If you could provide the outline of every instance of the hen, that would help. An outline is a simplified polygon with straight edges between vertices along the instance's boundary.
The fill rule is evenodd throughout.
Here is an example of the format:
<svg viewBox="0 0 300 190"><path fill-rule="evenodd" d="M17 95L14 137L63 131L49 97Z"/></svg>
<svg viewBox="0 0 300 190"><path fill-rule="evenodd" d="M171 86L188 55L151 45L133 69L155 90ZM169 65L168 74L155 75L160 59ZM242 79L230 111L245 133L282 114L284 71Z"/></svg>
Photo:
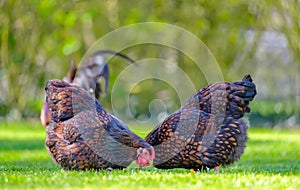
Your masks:
<svg viewBox="0 0 300 190"><path fill-rule="evenodd" d="M128 166L134 159L141 168L152 164L155 155L153 147L144 140L131 132L125 124L117 118L105 111L98 101L87 91L78 86L70 84L66 82L58 80L52 80L47 82L46 87L46 100L52 115L52 122L46 127L46 147L53 160L66 170L70 170L109 169L121 169Z"/></svg>
<svg viewBox="0 0 300 190"><path fill-rule="evenodd" d="M71 62L71 67L67 74L63 79L65 81L71 83L76 84L88 91L92 94L98 99L99 99L101 91L100 79L103 77L105 82L104 93L106 93L108 88L109 68L107 63L104 58L104 55L109 55L109 54L121 57L130 62L133 63L135 62L132 59L125 55L118 52L113 51L109 50L100 50L90 55L81 67L77 68L75 62ZM51 114L49 111L48 105L45 101L41 110L40 119L43 125L46 126L51 122Z"/></svg>
<svg viewBox="0 0 300 190"><path fill-rule="evenodd" d="M201 171L214 168L217 173L221 165L225 166L239 160L244 151L247 139L247 131L248 127L245 121L241 118L246 112L250 112L249 103L256 96L256 87L250 75L246 75L241 81L233 82L221 82L210 85L197 91L183 106L183 107L165 119L162 123L157 126L149 133L145 139L148 143L154 147L156 155L154 162L155 167L164 169L181 168L193 169L197 171Z"/></svg>

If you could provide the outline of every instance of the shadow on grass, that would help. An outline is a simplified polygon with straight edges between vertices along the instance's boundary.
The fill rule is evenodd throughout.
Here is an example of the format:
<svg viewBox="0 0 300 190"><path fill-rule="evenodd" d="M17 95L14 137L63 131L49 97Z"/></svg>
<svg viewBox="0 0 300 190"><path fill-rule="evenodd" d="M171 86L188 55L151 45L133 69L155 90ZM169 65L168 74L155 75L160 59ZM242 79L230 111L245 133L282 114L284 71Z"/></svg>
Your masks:
<svg viewBox="0 0 300 190"><path fill-rule="evenodd" d="M277 174L288 175L299 174L300 168L300 148L296 142L289 143L287 139L280 139L276 140L270 139L249 139L245 153L239 162L226 168L222 168L220 172L222 174L233 174L237 173L242 174L259 174L272 175ZM61 167L53 163L49 155L47 155L44 145L45 141L40 139L31 140L0 140L0 154L2 152L8 154L9 150L20 156L20 160L8 160L4 155L4 160L0 160L0 171L13 172L26 171L24 172L37 171L48 171L53 172L62 171ZM145 172L155 172L164 174L173 173L188 173L191 171L187 169L180 169L162 170L151 167L147 168L140 170L136 168L128 168L122 171L114 171L112 172L133 173L142 171ZM110 172L105 170L98 172L108 173ZM211 169L208 173L215 174ZM91 173L96 171L87 171ZM25 152L28 155L24 155Z"/></svg>
<svg viewBox="0 0 300 190"><path fill-rule="evenodd" d="M275 175L295 175L299 174L300 169L299 165L295 164L279 163L275 164L253 165L252 163L242 162L231 166L220 170L220 174L252 174ZM52 162L50 158L48 159L40 160L36 162L28 161L17 161L7 162L3 164L5 165L0 166L0 172L44 172L42 171L57 172L64 171L60 166ZM94 170L82 171L66 171L64 172L97 173L101 173L105 174L114 173L131 174L136 173L143 172L166 174L189 174L191 171L188 169L178 168L166 170L162 169L158 169L154 167L148 167L143 169L133 168L128 168L121 170L115 170L111 171L107 170L92 171ZM213 168L204 173L215 175ZM200 174L202 172L195 172Z"/></svg>
<svg viewBox="0 0 300 190"><path fill-rule="evenodd" d="M27 172L35 171L33 172L42 171L46 171L44 170L51 171L57 171L61 170L60 166L54 163L53 162L49 156L49 159L40 159L36 161L21 160L15 161L3 161L0 167L0 173L1 171L6 172L25 172L29 171Z"/></svg>
<svg viewBox="0 0 300 190"><path fill-rule="evenodd" d="M45 140L41 140L39 139L35 140L29 139L31 140L0 140L0 151L11 150L40 150L45 149Z"/></svg>

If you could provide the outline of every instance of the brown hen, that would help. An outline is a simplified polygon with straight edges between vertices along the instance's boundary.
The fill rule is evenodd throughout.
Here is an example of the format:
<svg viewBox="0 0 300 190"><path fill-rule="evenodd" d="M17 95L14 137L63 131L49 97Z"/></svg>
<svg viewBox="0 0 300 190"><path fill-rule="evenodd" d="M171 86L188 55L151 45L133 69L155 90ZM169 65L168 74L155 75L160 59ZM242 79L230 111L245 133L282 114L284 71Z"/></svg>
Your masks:
<svg viewBox="0 0 300 190"><path fill-rule="evenodd" d="M150 165L154 158L154 149L147 142L131 132L127 126L121 121L112 115L105 111L98 101L87 91L78 86L70 84L66 82L58 80L52 80L47 82L46 87L46 99L49 109L52 114L52 122L46 127L46 147L53 160L60 165L64 169L68 170L109 169L121 169L128 166L135 159L137 164L141 167Z"/></svg>
<svg viewBox="0 0 300 190"><path fill-rule="evenodd" d="M217 173L221 165L225 166L239 160L244 151L247 139L247 132L248 126L242 118L245 112L250 112L249 103L256 96L256 87L250 75L246 75L242 81L232 82L219 82L208 86L199 90L185 103L183 107L165 119L162 123L158 125L149 133L145 139L148 143L154 147L156 155L154 162L155 167L164 169L179 168L185 168L199 171L214 168Z"/></svg>

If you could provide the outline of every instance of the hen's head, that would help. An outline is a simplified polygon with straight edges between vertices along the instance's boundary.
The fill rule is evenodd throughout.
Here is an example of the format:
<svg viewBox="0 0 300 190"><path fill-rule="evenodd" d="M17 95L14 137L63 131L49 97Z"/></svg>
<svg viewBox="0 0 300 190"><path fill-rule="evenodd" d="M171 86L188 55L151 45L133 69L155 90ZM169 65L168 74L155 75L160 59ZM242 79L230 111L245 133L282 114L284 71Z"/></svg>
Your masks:
<svg viewBox="0 0 300 190"><path fill-rule="evenodd" d="M139 168L140 168L153 165L153 161L155 157L155 152L153 146L152 148L152 145L150 149L146 148L143 148L141 147L137 149L137 158L136 162L139 166Z"/></svg>

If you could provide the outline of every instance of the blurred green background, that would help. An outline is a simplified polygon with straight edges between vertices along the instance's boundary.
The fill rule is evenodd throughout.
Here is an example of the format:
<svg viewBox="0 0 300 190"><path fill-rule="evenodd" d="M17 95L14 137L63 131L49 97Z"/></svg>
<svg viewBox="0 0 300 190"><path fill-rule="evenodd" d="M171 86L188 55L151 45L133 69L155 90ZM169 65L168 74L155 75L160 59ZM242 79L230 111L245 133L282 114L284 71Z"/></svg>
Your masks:
<svg viewBox="0 0 300 190"><path fill-rule="evenodd" d="M229 81L241 79L244 74L251 73L258 88L257 98L251 104L252 112L249 116L251 123L256 126L275 127L300 127L300 65L299 20L300 4L298 0L278 0L270 1L248 0L208 1L200 0L196 1L170 0L141 1L135 0L130 1L120 0L86 1L43 1L0 0L0 48L0 121L27 119L38 119L41 106L44 99L44 86L46 81L54 78L61 79L68 70L72 59L78 63L87 50L97 39L114 30L126 25L150 21L167 23L181 27L191 32L204 42L214 55L223 73L225 80ZM168 112L172 112L181 106L174 90L165 83L157 81L144 81L132 92L139 101L133 109L134 117L139 118L149 118L149 103L154 99L158 98L167 90L165 94ZM205 78L188 57L181 53L175 51L175 56L171 52L170 57L192 80L196 88L204 87L207 83ZM128 48L121 52L137 60L152 57L162 58L162 52L167 52L171 49L155 45L145 44ZM110 95L112 86L121 71L127 66L125 61L113 57L109 64L110 70L110 85L108 94L100 99L106 109L111 110L111 102ZM122 93L118 98L123 101Z"/></svg>

